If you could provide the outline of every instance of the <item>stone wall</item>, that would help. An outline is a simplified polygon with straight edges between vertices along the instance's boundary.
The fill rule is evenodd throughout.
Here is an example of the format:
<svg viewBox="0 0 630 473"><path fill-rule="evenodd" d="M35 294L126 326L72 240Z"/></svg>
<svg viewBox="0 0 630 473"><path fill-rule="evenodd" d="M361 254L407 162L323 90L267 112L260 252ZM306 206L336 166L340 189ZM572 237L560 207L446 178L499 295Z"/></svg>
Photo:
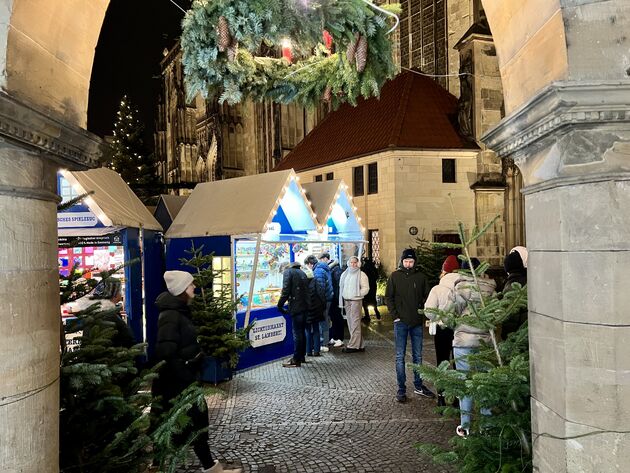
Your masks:
<svg viewBox="0 0 630 473"><path fill-rule="evenodd" d="M0 11L0 49L6 58L0 79L2 90L48 114L62 119L69 124L86 127L89 89L94 53L109 0L96 0L83 3L78 7L77 2L62 0L37 0L23 1L16 0L4 3Z"/></svg>
<svg viewBox="0 0 630 473"><path fill-rule="evenodd" d="M472 39L475 77L474 81L475 93L475 137L477 141L481 141L482 136L497 125L504 116L504 104L502 84L494 43L490 40L478 40Z"/></svg>
<svg viewBox="0 0 630 473"><path fill-rule="evenodd" d="M479 188L475 190L475 201L476 223L480 228L499 216L494 222L480 238L477 242L477 256L481 261L486 261L495 267L502 268L506 250L505 213L505 188Z"/></svg>
<svg viewBox="0 0 630 473"><path fill-rule="evenodd" d="M447 22L448 28L447 32L448 38L448 74L457 74L459 70L460 58L460 54L454 47L462 38L464 34L474 22L473 0L447 0ZM458 97L460 96L460 85L458 76L454 75L448 78L448 84L447 88L450 93Z"/></svg>
<svg viewBox="0 0 630 473"><path fill-rule="evenodd" d="M475 225L474 192L469 188L476 178L476 170L475 153L461 154L451 154L445 153L440 157L428 153L420 156L399 156L394 158L396 173L396 254L415 243L416 238L410 235L409 229L412 225L419 229L418 236L433 242L434 234L457 233L457 222L461 221L468 231ZM441 158L456 158L456 183L443 183Z"/></svg>

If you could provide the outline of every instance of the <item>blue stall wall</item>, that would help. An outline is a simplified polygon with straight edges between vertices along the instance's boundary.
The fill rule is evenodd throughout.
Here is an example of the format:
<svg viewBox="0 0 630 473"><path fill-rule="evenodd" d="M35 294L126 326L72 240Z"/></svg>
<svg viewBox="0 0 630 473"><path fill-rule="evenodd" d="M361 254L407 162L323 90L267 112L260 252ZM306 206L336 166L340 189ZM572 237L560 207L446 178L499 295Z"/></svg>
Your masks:
<svg viewBox="0 0 630 473"><path fill-rule="evenodd" d="M195 248L201 248L203 245L203 254L213 253L217 256L222 256L227 257L231 256L230 246L231 242L230 236L214 236L212 237L202 237L169 239L166 240L166 270L180 270L190 272L194 269L189 266L182 264L180 260L182 258L191 259L191 254L186 252L191 250L193 243Z"/></svg>
<svg viewBox="0 0 630 473"><path fill-rule="evenodd" d="M152 357L157 336L157 328L159 311L155 305L155 301L159 294L165 290L165 286L163 275L165 270L164 251L164 243L162 233L148 230L143 230L143 266L145 298L146 336L146 341L148 344L148 357Z"/></svg>
<svg viewBox="0 0 630 473"><path fill-rule="evenodd" d="M269 308L255 310L250 312L250 324L257 320L263 320L275 317L283 317L286 321L286 335L283 341L254 348L250 347L240 354L239 361L236 369L240 370L252 367L268 362L291 356L294 350L293 336L292 331L292 320L290 315L284 315L279 312L275 306ZM238 312L236 318L237 322L235 327L240 328L244 327L245 312Z"/></svg>
<svg viewBox="0 0 630 473"><path fill-rule="evenodd" d="M290 316L284 316L274 307L260 309L250 312L250 323L257 319L262 320L280 316L284 317L286 321L286 335L284 341L255 348L249 348L241 353L236 370L244 369L289 356L293 353L292 321ZM189 252L194 242L195 249L203 246L203 254L213 253L218 256L231 256L231 238L227 235L217 237L204 237L173 239L166 239L166 270L180 270L192 272L192 268L181 263L180 258L190 258ZM244 328L245 312L236 314L236 328Z"/></svg>
<svg viewBox="0 0 630 473"><path fill-rule="evenodd" d="M143 318L142 295L142 271L140 259L141 255L140 247L139 234L140 230L133 228L122 229L125 262L127 263L137 258L136 263L128 264L124 267L125 279L125 311L127 314L127 322L133 331L136 342L143 342L143 327L144 323Z"/></svg>

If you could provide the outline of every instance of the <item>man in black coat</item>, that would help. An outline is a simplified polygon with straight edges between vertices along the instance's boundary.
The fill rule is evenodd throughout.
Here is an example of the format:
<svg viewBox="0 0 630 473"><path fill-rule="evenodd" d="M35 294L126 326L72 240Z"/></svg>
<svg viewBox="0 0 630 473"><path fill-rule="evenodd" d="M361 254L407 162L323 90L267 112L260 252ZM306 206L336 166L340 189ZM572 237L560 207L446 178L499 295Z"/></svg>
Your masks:
<svg viewBox="0 0 630 473"><path fill-rule="evenodd" d="M371 319L369 311L369 307L372 306L376 317L379 321L382 318L378 309L377 298L377 294L378 269L372 260L368 258L365 258L362 263L361 270L367 275L369 283L369 293L363 298L362 303L364 313L363 322L369 324Z"/></svg>
<svg viewBox="0 0 630 473"><path fill-rule="evenodd" d="M416 255L414 249L407 249L402 252L400 267L390 275L387 285L386 294L386 301L389 313L394 320L394 324L396 355L396 367L398 390L396 398L397 402L406 402L406 388L405 355L408 337L411 339L412 355L413 364L422 364L423 318L417 311L423 307L430 288L426 278L416 263ZM430 398L436 397L423 383L419 375L414 370L414 394Z"/></svg>
<svg viewBox="0 0 630 473"><path fill-rule="evenodd" d="M302 271L300 263L294 262L286 268L283 274L283 285L280 299L277 304L278 310L283 314L290 314L292 319L292 329L294 341L294 353L292 358L283 363L283 367L291 368L300 367L305 360L306 349L305 330L306 318L308 310L308 282L306 274ZM286 302L288 302L288 311L283 307Z"/></svg>

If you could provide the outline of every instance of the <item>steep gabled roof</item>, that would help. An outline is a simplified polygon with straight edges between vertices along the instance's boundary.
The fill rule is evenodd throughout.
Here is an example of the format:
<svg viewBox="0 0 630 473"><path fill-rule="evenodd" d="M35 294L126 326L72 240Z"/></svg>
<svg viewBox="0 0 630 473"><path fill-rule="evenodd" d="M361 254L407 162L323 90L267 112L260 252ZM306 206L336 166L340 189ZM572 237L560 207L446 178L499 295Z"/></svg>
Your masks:
<svg viewBox="0 0 630 473"><path fill-rule="evenodd" d="M64 171L64 176L73 186L78 186L78 193L95 192L84 200L86 204L101 220L107 226L114 226L136 228L143 228L149 230L163 231L162 226L154 217L125 182L117 172L107 168L98 168L85 171Z"/></svg>
<svg viewBox="0 0 630 473"><path fill-rule="evenodd" d="M291 169L287 171L266 173L198 184L186 201L166 233L166 238L182 238L212 236L224 236L263 233L267 231L267 225L280 210L295 232L317 230L317 222L299 183L299 179Z"/></svg>
<svg viewBox="0 0 630 473"><path fill-rule="evenodd" d="M276 170L293 169L297 171L318 167L389 149L477 149L476 144L468 141L459 134L456 122L457 108L457 98L444 89L432 79L412 71L406 71L387 83L382 88L380 98L360 99L356 107L344 104L330 114L315 128L276 166Z"/></svg>
<svg viewBox="0 0 630 473"><path fill-rule="evenodd" d="M164 206L172 220L174 220L188 198L188 196L182 196L165 194L161 194L159 199Z"/></svg>

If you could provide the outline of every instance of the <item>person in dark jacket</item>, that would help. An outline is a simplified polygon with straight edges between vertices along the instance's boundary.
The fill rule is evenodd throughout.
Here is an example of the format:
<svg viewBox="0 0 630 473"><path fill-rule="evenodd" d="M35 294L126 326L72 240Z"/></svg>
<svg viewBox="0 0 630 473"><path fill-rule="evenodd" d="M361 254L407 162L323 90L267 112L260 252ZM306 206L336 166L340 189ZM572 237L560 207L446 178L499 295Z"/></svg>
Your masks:
<svg viewBox="0 0 630 473"><path fill-rule="evenodd" d="M168 271L163 275L168 290L159 295L155 302L159 310L157 342L155 348L155 361L165 361L159 372L159 377L153 382L153 394L162 397L162 409L167 409L169 402L196 381L203 354L197 340L197 331L191 319L190 303L194 297L195 288L192 275L183 271ZM193 443L193 448L203 467L203 473L223 472L228 473L241 473L242 469L224 470L221 464L213 458L209 448L207 435L200 435ZM191 421L189 426L177 437L176 442L184 442L192 433L209 426L207 414L194 405L188 413ZM153 405L152 410L153 414L158 414L161 409Z"/></svg>
<svg viewBox="0 0 630 473"><path fill-rule="evenodd" d="M119 305L122 300L122 282L118 279L114 277L109 277L99 282L93 291L87 298L87 302L76 301L79 307L86 308L98 302L99 306L96 312L102 314L101 321L115 329L111 339L112 346L129 348L133 346L135 342L134 335L131 329L123 319L120 314L121 307ZM89 337L90 328L86 327L83 333L84 337Z"/></svg>
<svg viewBox="0 0 630 473"><path fill-rule="evenodd" d="M325 281L319 280L314 274L313 269L317 263L317 259L312 256L308 256L305 261L305 264L302 269L307 276L308 284L308 304L309 306L306 317L306 348L307 356L320 356L322 348L320 337L320 324L324 319L324 314L326 310L326 292Z"/></svg>
<svg viewBox="0 0 630 473"><path fill-rule="evenodd" d="M372 260L368 258L364 259L361 267L363 272L367 275L369 283L369 292L363 299L362 304L364 313L363 322L369 324L371 320L369 310L369 306L373 307L376 318L380 321L381 317L378 307L376 295L377 291L378 269Z"/></svg>
<svg viewBox="0 0 630 473"><path fill-rule="evenodd" d="M514 249L504 258L504 268L508 276L506 280L504 288L502 292L504 293L510 290L517 283L524 287L527 283L527 269L524 261L527 261L526 250L522 247L516 247L523 250ZM513 315L510 318L503 322L501 330L501 338L506 339L509 334L517 331L524 322L527 321L528 313L528 309L524 309Z"/></svg>
<svg viewBox="0 0 630 473"><path fill-rule="evenodd" d="M330 320L331 322L330 339L327 343L337 348L343 346L344 333L346 325L341 312L341 308L334 302L339 300L339 286L342 270L338 261L330 259L329 253L325 253L320 256L320 261L326 262L329 266L333 288L333 302L330 306L329 313Z"/></svg>
<svg viewBox="0 0 630 473"><path fill-rule="evenodd" d="M394 320L394 324L396 355L396 368L398 387L396 399L399 402L406 402L406 384L405 355L407 343L407 338L411 338L412 354L412 361L416 364L422 364L423 319L418 311L423 308L429 291L427 279L416 264L416 255L414 249L407 249L402 252L400 267L389 276L386 291L386 301L389 313ZM414 371L414 394L434 399L435 395L423 383L418 373Z"/></svg>
<svg viewBox="0 0 630 473"><path fill-rule="evenodd" d="M332 304L334 292L332 281L332 277L330 269L326 261L322 259L322 255L320 255L318 259L313 256L309 257L314 264L312 268L314 276L317 280L320 287L323 287L325 294L326 303L325 310L323 314L323 318L320 323L320 341L321 349L324 353L330 350L328 348L330 332L330 322L329 313L331 304Z"/></svg>
<svg viewBox="0 0 630 473"><path fill-rule="evenodd" d="M283 314L290 314L292 321L292 329L294 341L294 353L292 358L283 363L283 367L291 368L300 367L305 360L306 347L305 334L305 329L306 317L308 309L308 283L306 274L300 268L300 263L294 262L286 268L283 274L283 285L280 298L277 304L278 310ZM286 302L288 302L288 310L283 307Z"/></svg>

